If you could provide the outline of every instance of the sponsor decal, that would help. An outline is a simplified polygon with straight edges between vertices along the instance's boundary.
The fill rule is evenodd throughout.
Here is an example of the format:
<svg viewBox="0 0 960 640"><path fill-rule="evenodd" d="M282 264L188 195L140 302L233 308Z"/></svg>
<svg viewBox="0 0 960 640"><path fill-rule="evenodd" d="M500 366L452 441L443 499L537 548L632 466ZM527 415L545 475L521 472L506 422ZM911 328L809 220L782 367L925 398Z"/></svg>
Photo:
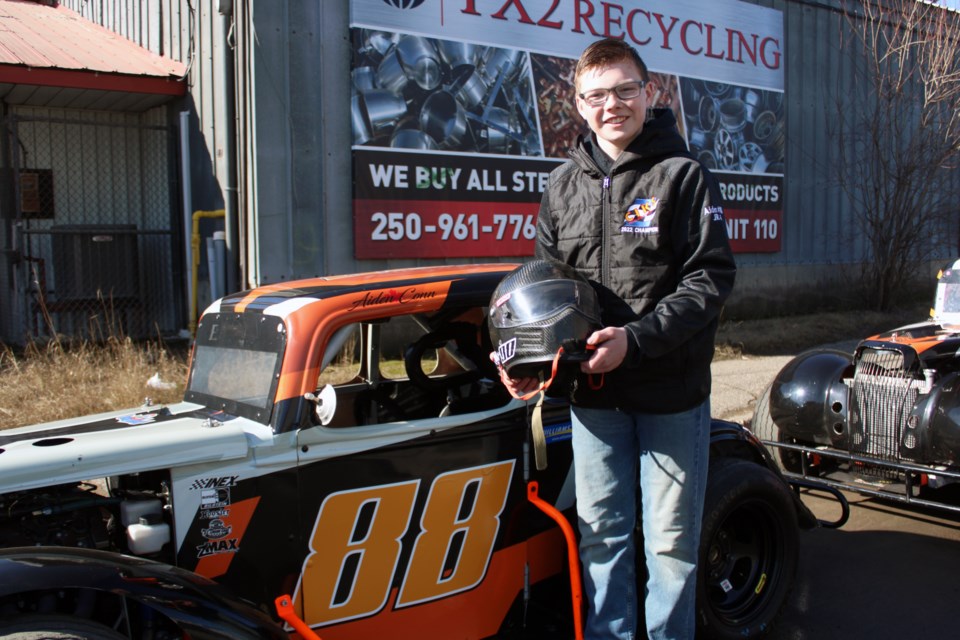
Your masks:
<svg viewBox="0 0 960 640"><path fill-rule="evenodd" d="M230 488L212 488L210 489L203 489L201 494L200 505L201 510L215 509L230 506Z"/></svg>
<svg viewBox="0 0 960 640"><path fill-rule="evenodd" d="M500 365L504 364L516 356L516 338L512 338L504 343L500 343L497 349L497 355Z"/></svg>
<svg viewBox="0 0 960 640"><path fill-rule="evenodd" d="M544 426L544 435L547 443L560 442L572 439L572 422L567 422L558 424L546 426Z"/></svg>
<svg viewBox="0 0 960 640"><path fill-rule="evenodd" d="M214 508L216 509L203 510L200 514L200 519L206 519L211 520L215 518L223 518L229 516L231 510L224 508Z"/></svg>
<svg viewBox="0 0 960 640"><path fill-rule="evenodd" d="M239 549L239 538L232 538L227 540L211 540L197 546L198 553L197 557L201 558L224 553L236 553Z"/></svg>
<svg viewBox="0 0 960 640"><path fill-rule="evenodd" d="M659 229L654 223L657 219L657 213L660 199L656 197L651 197L647 198L637 198L624 215L624 223L620 230L623 233L654 234L658 233Z"/></svg>
<svg viewBox="0 0 960 640"><path fill-rule="evenodd" d="M196 546L198 561L194 571L200 575L210 578L215 578L226 573L236 553L241 550L241 542L259 502L259 496L235 502L229 510L223 510L223 515L210 521L209 526L200 530L205 540ZM230 492L228 488L205 490L210 491ZM211 508L210 513L216 511Z"/></svg>
<svg viewBox="0 0 960 640"><path fill-rule="evenodd" d="M158 414L159 413L154 412L150 413L136 414L117 417L116 420L121 423L133 426L148 424L154 422Z"/></svg>
<svg viewBox="0 0 960 640"><path fill-rule="evenodd" d="M227 537L232 532L232 527L225 524L223 520L219 519L210 520L209 527L208 527L201 530L202 536L207 539L219 539Z"/></svg>
<svg viewBox="0 0 960 640"><path fill-rule="evenodd" d="M194 481L189 488L189 490L200 490L211 489L235 486L240 476L235 475L233 476L228 476L205 478L199 478Z"/></svg>

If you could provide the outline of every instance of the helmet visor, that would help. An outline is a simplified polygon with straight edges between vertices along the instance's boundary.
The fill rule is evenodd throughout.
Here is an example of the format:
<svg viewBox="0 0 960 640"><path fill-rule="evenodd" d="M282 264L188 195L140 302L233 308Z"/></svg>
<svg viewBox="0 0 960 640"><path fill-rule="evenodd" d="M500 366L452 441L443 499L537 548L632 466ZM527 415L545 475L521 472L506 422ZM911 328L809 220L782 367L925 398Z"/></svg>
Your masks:
<svg viewBox="0 0 960 640"><path fill-rule="evenodd" d="M491 316L494 326L503 328L514 327L549 318L565 308L573 305L589 316L594 316L597 307L596 294L591 285L575 280L550 280L529 285L513 291L498 299L491 310ZM599 318L593 318L599 323Z"/></svg>

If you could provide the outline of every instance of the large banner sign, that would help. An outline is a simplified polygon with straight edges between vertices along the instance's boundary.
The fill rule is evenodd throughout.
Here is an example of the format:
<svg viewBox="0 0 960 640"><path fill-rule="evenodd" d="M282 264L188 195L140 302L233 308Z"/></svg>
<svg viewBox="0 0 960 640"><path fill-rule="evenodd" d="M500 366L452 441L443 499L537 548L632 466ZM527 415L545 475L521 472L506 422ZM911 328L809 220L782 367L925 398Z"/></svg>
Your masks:
<svg viewBox="0 0 960 640"><path fill-rule="evenodd" d="M623 38L634 45L646 62L658 91L654 106L672 108L692 154L713 171L720 183L731 244L737 252L776 252L780 250L784 158L782 13L736 0L620 0L351 0L353 161L355 254L358 259L532 256L538 205L550 171L563 161L578 135L589 131L575 107L572 83L574 61L588 44L603 37Z"/></svg>

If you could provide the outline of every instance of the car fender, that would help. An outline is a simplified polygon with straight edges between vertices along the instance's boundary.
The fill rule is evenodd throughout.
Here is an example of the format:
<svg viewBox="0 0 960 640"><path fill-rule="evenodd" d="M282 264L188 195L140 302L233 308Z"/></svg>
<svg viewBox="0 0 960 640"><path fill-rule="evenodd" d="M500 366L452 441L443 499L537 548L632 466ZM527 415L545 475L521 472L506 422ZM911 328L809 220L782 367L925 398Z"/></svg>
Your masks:
<svg viewBox="0 0 960 640"><path fill-rule="evenodd" d="M88 589L123 597L142 603L172 620L195 640L251 640L288 638L281 625L256 608L234 597L221 585L185 570L150 560L98 550L61 547L15 547L0 550L0 599L27 593L50 590Z"/></svg>
<svg viewBox="0 0 960 640"><path fill-rule="evenodd" d="M853 359L852 355L841 351L821 349L801 353L785 365L775 377L770 389L769 410L771 419L784 434L804 441L827 445L838 445L837 438L844 438L848 407L848 390L843 378L852 366Z"/></svg>
<svg viewBox="0 0 960 640"><path fill-rule="evenodd" d="M960 451L960 373L954 372L944 377L935 387L926 400L926 404L919 407L923 409L920 421L921 428L916 430L922 434L923 427L928 425L929 434L921 443L926 457L954 464L960 462L958 455Z"/></svg>
<svg viewBox="0 0 960 640"><path fill-rule="evenodd" d="M757 437L741 424L718 419L712 419L710 437L710 459L737 458L745 459L768 469L786 486L790 484L784 477L779 467L767 449ZM800 499L796 492L790 491L800 526L806 529L818 527L818 519Z"/></svg>

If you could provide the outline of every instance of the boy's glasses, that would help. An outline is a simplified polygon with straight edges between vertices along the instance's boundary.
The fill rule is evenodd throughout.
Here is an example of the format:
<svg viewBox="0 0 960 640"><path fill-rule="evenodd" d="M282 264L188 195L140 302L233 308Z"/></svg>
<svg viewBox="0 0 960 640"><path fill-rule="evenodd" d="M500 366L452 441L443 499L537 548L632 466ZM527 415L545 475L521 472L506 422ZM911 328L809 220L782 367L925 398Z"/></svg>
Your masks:
<svg viewBox="0 0 960 640"><path fill-rule="evenodd" d="M588 105L595 107L603 106L611 93L615 93L618 98L622 101L626 101L638 98L646 83L645 81L630 81L616 86L610 89L601 88L595 89L579 94L579 97L585 101Z"/></svg>

